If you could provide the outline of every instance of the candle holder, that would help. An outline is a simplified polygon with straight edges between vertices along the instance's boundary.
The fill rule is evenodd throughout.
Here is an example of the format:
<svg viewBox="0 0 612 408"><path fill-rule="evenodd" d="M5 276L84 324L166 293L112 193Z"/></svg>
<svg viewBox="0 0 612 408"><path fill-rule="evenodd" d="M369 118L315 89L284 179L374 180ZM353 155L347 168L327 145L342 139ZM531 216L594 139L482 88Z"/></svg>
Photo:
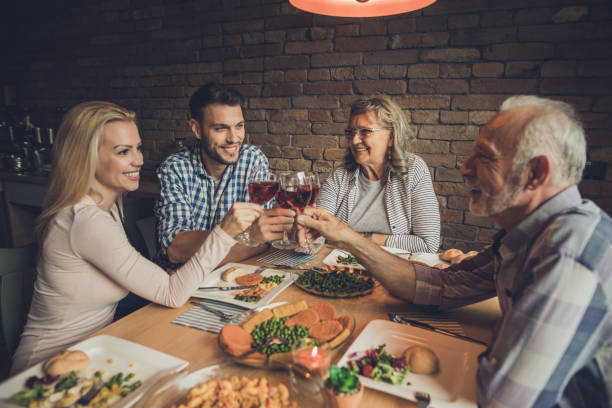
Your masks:
<svg viewBox="0 0 612 408"><path fill-rule="evenodd" d="M308 338L301 339L294 344L292 348L292 357L293 363L290 367L290 372L291 384L294 390L305 393L320 393L323 385L323 379L327 374L331 361L331 356L329 351L319 347L318 342Z"/></svg>

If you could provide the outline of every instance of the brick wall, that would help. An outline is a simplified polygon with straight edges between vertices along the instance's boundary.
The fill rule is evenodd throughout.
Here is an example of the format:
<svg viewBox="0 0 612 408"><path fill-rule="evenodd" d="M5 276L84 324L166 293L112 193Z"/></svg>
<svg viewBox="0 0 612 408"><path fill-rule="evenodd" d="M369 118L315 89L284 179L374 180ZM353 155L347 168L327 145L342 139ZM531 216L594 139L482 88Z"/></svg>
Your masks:
<svg viewBox="0 0 612 408"><path fill-rule="evenodd" d="M237 86L247 97L248 138L263 149L275 169L314 170L325 174L341 163L345 148L342 133L347 121L347 107L357 96L386 92L400 104L419 132L414 148L429 164L441 207L443 247L475 248L489 242L496 230L489 220L469 215L462 181L456 169L470 151L471 142L505 97L516 93L536 94L568 101L579 110L588 132L590 160L612 162L612 7L609 0L441 0L424 10L387 18L359 19L336 18L306 14L279 0L227 0L207 1L169 0L47 1L21 1L3 14L9 16L3 54L2 83L16 86L20 105L36 107L69 106L88 99L107 99L138 111L145 148L146 171L150 173L171 149L174 137L191 137L186 123L188 98L201 84L212 79ZM612 166L608 167L605 181L583 181L581 191L612 212Z"/></svg>

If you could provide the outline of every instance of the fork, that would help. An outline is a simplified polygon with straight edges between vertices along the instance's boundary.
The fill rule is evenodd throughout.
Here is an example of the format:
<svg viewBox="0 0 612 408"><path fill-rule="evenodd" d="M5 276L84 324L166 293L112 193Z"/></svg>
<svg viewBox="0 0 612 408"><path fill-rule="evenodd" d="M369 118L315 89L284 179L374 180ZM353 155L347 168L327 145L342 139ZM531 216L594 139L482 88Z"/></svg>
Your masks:
<svg viewBox="0 0 612 408"><path fill-rule="evenodd" d="M205 310L210 312L218 316L224 320L232 320L234 315L230 315L220 310L213 308L210 307L202 303L194 301L189 302L194 305L198 306Z"/></svg>
<svg viewBox="0 0 612 408"><path fill-rule="evenodd" d="M414 394L417 401L417 407L420 408L426 408L429 406L431 398L430 399L430 394L426 392L417 391L416 390Z"/></svg>

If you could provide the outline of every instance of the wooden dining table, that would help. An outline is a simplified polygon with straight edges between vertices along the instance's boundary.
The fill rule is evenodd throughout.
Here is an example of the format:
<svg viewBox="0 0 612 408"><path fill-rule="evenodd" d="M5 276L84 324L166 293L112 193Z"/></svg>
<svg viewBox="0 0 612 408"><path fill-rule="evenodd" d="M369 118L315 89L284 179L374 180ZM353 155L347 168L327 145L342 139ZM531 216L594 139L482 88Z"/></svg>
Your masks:
<svg viewBox="0 0 612 408"><path fill-rule="evenodd" d="M177 357L188 361L192 367L202 366L212 361L217 361L229 358L218 345L217 334L172 323L171 322L193 306L188 302L179 308L170 308L154 304L150 304L111 324L93 335L110 335L125 339ZM355 319L355 329L349 339L332 352L332 363L337 362L368 323L376 319L389 320L388 313L397 312L418 311L420 308L390 295L384 287L378 285L370 295L353 298L324 298L328 301L351 313ZM497 298L450 311L451 318L460 323L466 336L488 343L491 338L494 326L500 314ZM366 388L361 405L363 407L408 407L416 405L408 400L378 391ZM307 293L292 284L277 296L274 301L296 302L301 300L312 301L320 301L324 299ZM324 246L313 260L299 266L300 269L321 265L324 258L332 249ZM266 265L257 261L260 255L241 262L252 265Z"/></svg>

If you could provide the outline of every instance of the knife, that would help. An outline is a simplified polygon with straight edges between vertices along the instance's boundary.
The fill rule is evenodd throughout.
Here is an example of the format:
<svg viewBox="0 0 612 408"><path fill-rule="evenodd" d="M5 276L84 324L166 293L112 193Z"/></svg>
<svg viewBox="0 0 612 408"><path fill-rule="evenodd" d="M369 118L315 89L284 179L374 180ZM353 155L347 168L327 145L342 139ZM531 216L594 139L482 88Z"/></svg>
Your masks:
<svg viewBox="0 0 612 408"><path fill-rule="evenodd" d="M214 289L223 291L238 290L252 288L251 286L209 286L207 287L198 287L198 290L209 290Z"/></svg>
<svg viewBox="0 0 612 408"><path fill-rule="evenodd" d="M443 334L462 339L468 341L477 343L486 346L488 345L485 342L466 336L459 334L453 332L445 329L438 328L426 323L416 320L410 319L406 319L400 316L394 316L398 319L403 323L406 323L416 327L422 328Z"/></svg>
<svg viewBox="0 0 612 408"><path fill-rule="evenodd" d="M263 272L267 269L269 268L266 266L261 266L257 268L253 273L257 274L261 274Z"/></svg>

